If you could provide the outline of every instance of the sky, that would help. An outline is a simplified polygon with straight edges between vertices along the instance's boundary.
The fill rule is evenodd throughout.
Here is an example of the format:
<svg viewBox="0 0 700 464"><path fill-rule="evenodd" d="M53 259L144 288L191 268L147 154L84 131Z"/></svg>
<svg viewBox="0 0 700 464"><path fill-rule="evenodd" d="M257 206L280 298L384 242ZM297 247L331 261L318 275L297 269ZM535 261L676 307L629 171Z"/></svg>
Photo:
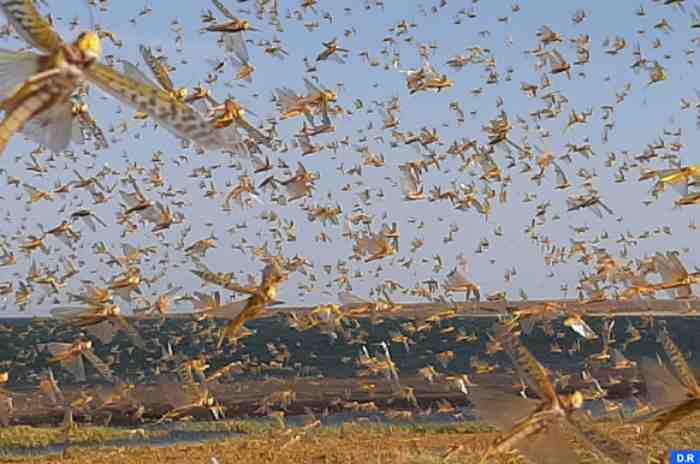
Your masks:
<svg viewBox="0 0 700 464"><path fill-rule="evenodd" d="M700 262L691 225L697 218L697 207L673 208L678 194L670 189L655 199L649 194L654 182L639 182L639 166L626 171L626 182L615 183L616 170L662 138L667 143L684 143L678 155L683 164L696 163L696 67L691 62L699 29L691 29L691 2L686 2L686 12L655 2L454 2L422 2L386 0L383 8L363 1L319 1L315 11L303 11L300 1L279 1L280 32L270 22L270 14L257 18L255 2L228 1L223 2L237 15L252 22L259 31L246 33L251 59L256 68L252 84L236 82L229 64L210 89L219 101L232 95L256 114L255 122L281 117L270 98L277 87L304 91L303 77L316 77L323 86L338 90L338 104L353 113L335 118L336 133L314 137L314 144L349 138L348 146L306 157L290 143L303 124L300 118L279 121L279 134L291 147L285 154L264 150L275 166L280 158L293 169L299 161L321 176L312 197L280 206L262 191L260 206L222 211L223 197L242 173L254 174L249 160L239 159L241 170L231 167L231 156L215 151L200 155L163 129L133 118L134 112L93 88L87 101L102 128L108 132L111 147L91 154L91 144L72 147L78 155L75 162L59 153L47 174L37 176L24 167L36 145L17 134L3 155L2 169L41 190L74 179L72 168L86 175L100 171L106 165L121 171L131 162L151 169L153 152L162 151L162 170L167 185L188 190L180 210L189 221L156 238L148 225L125 237L115 219L120 200L116 190L110 204L94 206L88 192L80 191L27 207L26 193L0 179L0 213L5 246L17 255L17 265L0 268L0 281L24 281L31 261L54 268L68 247L50 236L51 254L24 255L18 248L22 237L59 224L74 208L92 207L109 225L95 233L81 225L83 237L76 251L82 273L67 283L65 291L42 300L45 289L35 286L35 295L23 314L42 316L88 281L111 280L120 270L100 263L91 246L102 240L117 254L123 242L138 246L160 245L161 253L144 265L145 275L166 274L143 294L149 298L171 285L182 285L185 292L201 291L202 283L188 271L195 266L176 246L183 230L191 226L185 245L214 233L220 245L201 260L215 271L236 272L244 283L250 273L257 277L263 265L251 252L244 254L235 246L274 244L273 224L260 218L269 211L296 225L296 240L280 243L285 257L304 256L315 266L304 275L296 271L278 297L290 306L338 302L337 261L348 263L353 294L369 299L371 290L391 278L407 290L393 295L399 301L423 301L409 291L427 279L443 280L462 254L469 263L468 277L481 285L483 295L503 290L516 300L522 288L530 298L559 298L566 284L572 297L579 278L594 269L573 259L556 266L545 266L543 248L526 233L540 203L551 202L544 221L534 232L562 248L575 240L600 238L598 245L617 255L622 248L620 234L650 234L628 249L627 260L679 249L689 269ZM444 154L454 140L471 139L488 143L483 128L504 109L515 126L510 137L564 156L567 144L592 143L594 155L589 159L573 154L573 162L559 161L573 187L557 191L551 167L539 187L531 179L538 166L531 160L532 172L520 173L521 163L508 170L505 148L497 146L495 158L504 174L512 177L507 204L495 202L489 220L473 210L458 211L447 202L405 202L399 184L399 165L422 157L411 146L390 147L391 130L384 130L374 101L386 102L393 97L401 99L400 130L417 132L424 127L438 129L443 144L437 154ZM138 46L162 47L176 86L192 87L205 81L213 63L228 59L216 33L201 33L201 14L209 9L220 22L225 18L208 2L108 2L90 12L84 0L64 0L40 9L51 14L61 35L70 41L94 22L117 35L123 47L104 41L104 55L131 62L147 73ZM558 91L568 99L559 118L538 122L551 136L543 140L530 113L546 105L521 90L522 82L538 84L544 71L536 68L537 60L524 51L539 47L538 30L546 24L565 39L551 46L573 63L577 51L569 39L590 35L591 63L574 67L570 80L564 74L550 75L551 87L538 92ZM343 226L308 221L303 204L340 205L345 216L360 208L374 217L372 231L396 221L402 233L398 255L369 263L350 259L353 243L343 238ZM417 44L435 44L429 62L455 82L446 91L409 94L403 73L389 65L393 51L400 53L400 70L417 69L421 64ZM448 190L453 182L484 187L479 166L462 169L460 160L450 157L423 177L426 193L435 185ZM567 212L566 197L583 192L580 169L597 174L593 182L614 214L601 219L588 210ZM484 64L469 64L460 70L448 68L446 61L476 46L489 50L501 79L489 85ZM327 61L317 63L318 73L305 73L304 56L314 61L326 42L336 38L351 52L346 64ZM649 85L649 72L633 72L633 49L637 42L647 59L659 61L667 70L669 79ZM366 137L370 149L385 154L384 167L363 167L362 177L341 173L362 162L353 146ZM613 105L627 84L631 89L614 110L614 127L607 142L602 141L603 105ZM256 43L278 37L290 54L282 60L266 55ZM565 129L570 110L593 112L588 123ZM627 47L616 55L605 53L604 40L626 39ZM194 168L219 165L210 179L188 177ZM201 180L213 181L220 193L214 200L205 198ZM416 25L400 37L389 30L403 20ZM458 101L467 116L460 125L449 104ZM4 303L7 316L19 314L12 295ZM372 68L358 55L365 50L382 64ZM643 167L654 169L668 168L668 162L658 157ZM14 51L27 45L15 37L1 46ZM175 20L183 35L182 50L176 50ZM587 14L579 25L571 20L578 8ZM191 162L177 167L172 161L184 153ZM370 204L363 204L359 193L370 189ZM575 236L571 227L589 226L588 232ZM514 267L518 274L506 283L504 272ZM482 238L491 244L485 252L476 253ZM653 27L666 18L673 31ZM452 241L444 240L452 226L459 227ZM528 131L515 124L518 115L528 123ZM277 167L271 172L281 180L289 176ZM610 154L617 155L614 167L605 166ZM332 239L326 243L316 240L322 231ZM671 227L672 235L654 232L665 226ZM691 108L681 109L681 98L691 101ZM523 202L525 194L537 194L535 201ZM436 256L442 257L443 267L435 270ZM256 184L271 173L255 174ZM232 233L226 231L239 224L248 224ZM416 238L425 244L412 251ZM663 134L682 130L682 137ZM164 189L149 191L154 198ZM636 14L641 4L647 14ZM77 16L78 27L69 26Z"/></svg>

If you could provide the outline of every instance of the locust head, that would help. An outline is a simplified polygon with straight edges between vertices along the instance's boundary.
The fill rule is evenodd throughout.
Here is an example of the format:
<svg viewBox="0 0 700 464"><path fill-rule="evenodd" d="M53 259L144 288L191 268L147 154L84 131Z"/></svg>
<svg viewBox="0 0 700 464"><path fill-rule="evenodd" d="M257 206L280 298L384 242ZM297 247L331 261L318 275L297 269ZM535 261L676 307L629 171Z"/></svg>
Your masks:
<svg viewBox="0 0 700 464"><path fill-rule="evenodd" d="M86 57L93 61L96 61L100 59L102 54L102 49L101 40L97 32L89 31L81 34L78 38L76 42L77 47L84 53Z"/></svg>

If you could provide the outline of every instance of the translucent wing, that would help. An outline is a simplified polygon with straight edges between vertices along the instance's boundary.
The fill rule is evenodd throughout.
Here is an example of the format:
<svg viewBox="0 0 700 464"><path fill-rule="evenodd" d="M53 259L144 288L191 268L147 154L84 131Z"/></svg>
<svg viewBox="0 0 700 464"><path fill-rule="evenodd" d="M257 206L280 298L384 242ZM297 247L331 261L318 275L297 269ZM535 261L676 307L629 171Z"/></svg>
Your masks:
<svg viewBox="0 0 700 464"><path fill-rule="evenodd" d="M125 318L119 318L123 329L126 331L129 338L134 345L143 350L147 352L146 342L140 334L133 325L128 322Z"/></svg>
<svg viewBox="0 0 700 464"><path fill-rule="evenodd" d="M87 327L86 326L86 331L100 340L103 344L107 344L111 343L114 337L118 330L110 319L106 319L98 323Z"/></svg>
<svg viewBox="0 0 700 464"><path fill-rule="evenodd" d="M142 56L156 78L161 85L165 90L170 92L174 91L174 86L167 69L161 60L153 55L150 48L140 45L140 51Z"/></svg>
<svg viewBox="0 0 700 464"><path fill-rule="evenodd" d="M313 97L321 95L323 93L323 89L322 89L307 78L304 78L304 83L306 88L309 93L309 97Z"/></svg>
<svg viewBox="0 0 700 464"><path fill-rule="evenodd" d="M218 0L211 0L214 5L223 15L232 20L235 20L236 18L223 4Z"/></svg>
<svg viewBox="0 0 700 464"><path fill-rule="evenodd" d="M39 56L30 52L18 52L2 49L0 49L0 98L6 98L13 94L25 81L38 72L39 68Z"/></svg>
<svg viewBox="0 0 700 464"><path fill-rule="evenodd" d="M537 395L541 398L555 403L558 399L555 388L551 382L547 371L522 343L519 336L503 325L499 324L496 329L497 336L502 342L515 367L518 374Z"/></svg>
<svg viewBox="0 0 700 464"><path fill-rule="evenodd" d="M639 363L640 371L644 381L648 398L650 402L656 405L661 405L680 402L686 398L686 390L680 382L669 372L667 368L659 363L658 360L650 358L643 358Z"/></svg>
<svg viewBox="0 0 700 464"><path fill-rule="evenodd" d="M563 421L560 419L540 433L521 441L517 446L518 451L528 458L531 462L535 462L543 464L557 464L565 462L571 464L584 462L574 451L571 434L562 429Z"/></svg>
<svg viewBox="0 0 700 464"><path fill-rule="evenodd" d="M181 286L177 286L160 295L161 296L165 298L170 298L172 297L183 289L183 287Z"/></svg>
<svg viewBox="0 0 700 464"><path fill-rule="evenodd" d="M568 186L569 182L563 170L557 163L553 163L554 169L555 169L557 186L561 187Z"/></svg>
<svg viewBox="0 0 700 464"><path fill-rule="evenodd" d="M56 103L47 110L41 113L28 122L22 130L22 133L35 142L48 148L54 153L58 153L67 149L73 137L74 117L72 110L72 102L70 100L62 102Z"/></svg>
<svg viewBox="0 0 700 464"><path fill-rule="evenodd" d="M195 292L192 300L193 308L196 312L205 311L211 308L216 303L215 298L205 293Z"/></svg>
<svg viewBox="0 0 700 464"><path fill-rule="evenodd" d="M61 365L67 370L75 377L77 381L82 382L86 380L85 368L81 355L72 356L65 359L61 360Z"/></svg>
<svg viewBox="0 0 700 464"><path fill-rule="evenodd" d="M104 91L120 101L148 114L161 125L177 136L186 139L191 140L205 149L213 149L226 148L238 153L242 149L238 143L224 136L225 132L216 130L205 117L186 104L178 102L163 91L135 80L108 67L96 62L87 72L89 79Z"/></svg>
<svg viewBox="0 0 700 464"><path fill-rule="evenodd" d="M75 89L72 85L51 85L55 80L49 77L27 82L11 97L1 101L0 105L6 112L5 118L0 125L0 151L3 151L10 139L17 130L22 130L31 119L40 115L50 109L64 100L68 99ZM71 77L65 69L61 78L67 78Z"/></svg>
<svg viewBox="0 0 700 464"><path fill-rule="evenodd" d="M114 381L114 378L111 369L96 355L90 350L81 351L84 357L89 361L98 372L101 375L108 381Z"/></svg>
<svg viewBox="0 0 700 464"><path fill-rule="evenodd" d="M679 270L675 268L672 261L667 257L658 252L655 258L655 263L658 271L661 275L665 283L674 282L684 278L687 274L684 272L679 272Z"/></svg>
<svg viewBox="0 0 700 464"><path fill-rule="evenodd" d="M528 399L505 392L486 387L480 388L473 388L469 390L468 398L474 405L477 415L484 421L495 426L502 431L508 431L517 421L521 420L530 414L536 409L540 402L536 400Z"/></svg>
<svg viewBox="0 0 700 464"><path fill-rule="evenodd" d="M669 261L672 267L678 275L683 277L683 278L687 277L688 273L685 267L682 263L678 257L677 253L669 253L668 256Z"/></svg>
<svg viewBox="0 0 700 464"><path fill-rule="evenodd" d="M455 269L449 273L446 280L446 288L458 288L464 286L470 282L465 277L459 270Z"/></svg>
<svg viewBox="0 0 700 464"><path fill-rule="evenodd" d="M38 49L49 52L55 50L63 44L63 40L61 38L52 26L38 11L32 0L0 0L0 7L10 23L21 37L28 43Z"/></svg>
<svg viewBox="0 0 700 464"><path fill-rule="evenodd" d="M75 318L83 316L90 313L90 309L82 306L63 306L54 308L50 311L51 315L58 318L67 319Z"/></svg>
<svg viewBox="0 0 700 464"><path fill-rule="evenodd" d="M250 60L247 48L244 37L242 32L239 32L231 34L224 34L224 42L226 46L226 50L233 53L243 64L247 64Z"/></svg>
<svg viewBox="0 0 700 464"><path fill-rule="evenodd" d="M65 353L71 349L73 345L69 343L52 342L43 345L39 345L38 348L41 350L45 350L49 352L53 356L58 356Z"/></svg>
<svg viewBox="0 0 700 464"><path fill-rule="evenodd" d="M136 66L130 62L125 60L122 60L123 71L125 75L141 83L155 87L158 85L150 78L145 74Z"/></svg>
<svg viewBox="0 0 700 464"><path fill-rule="evenodd" d="M365 305L369 303L368 301L349 292L341 292L337 294L340 301L343 305Z"/></svg>
<svg viewBox="0 0 700 464"><path fill-rule="evenodd" d="M584 320L579 317L570 317L565 320L564 325L570 328L579 335L589 340L593 340L598 338L598 336L590 327Z"/></svg>
<svg viewBox="0 0 700 464"><path fill-rule="evenodd" d="M401 174L400 185L404 195L408 196L417 192L420 188L419 184L419 180L410 167L403 165L399 167Z"/></svg>
<svg viewBox="0 0 700 464"><path fill-rule="evenodd" d="M233 302L219 306L216 310L211 313L220 318L227 319L234 319L238 317L240 313L244 310L248 300L242 300Z"/></svg>

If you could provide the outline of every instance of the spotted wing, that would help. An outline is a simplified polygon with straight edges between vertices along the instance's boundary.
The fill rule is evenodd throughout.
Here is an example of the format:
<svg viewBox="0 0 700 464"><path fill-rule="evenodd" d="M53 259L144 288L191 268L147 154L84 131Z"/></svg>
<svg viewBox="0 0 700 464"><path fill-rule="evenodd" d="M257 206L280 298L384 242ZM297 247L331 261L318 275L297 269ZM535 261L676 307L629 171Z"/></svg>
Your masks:
<svg viewBox="0 0 700 464"><path fill-rule="evenodd" d="M88 78L105 92L122 102L138 110L146 113L176 136L190 140L205 149L219 149L224 148L241 154L241 146L232 138L226 136L226 132L216 130L206 118L188 105L178 102L163 91L136 80L97 62L87 72Z"/></svg>
<svg viewBox="0 0 700 464"><path fill-rule="evenodd" d="M13 26L18 34L28 43L38 49L49 52L55 50L63 44L63 41L48 20L41 15L32 0L0 0L0 7L7 18L9 23Z"/></svg>
<svg viewBox="0 0 700 464"><path fill-rule="evenodd" d="M553 402L557 401L557 395L554 387L546 370L524 345L517 334L512 332L506 325L499 324L496 330L497 336L502 342L515 367L518 374L539 397Z"/></svg>
<svg viewBox="0 0 700 464"><path fill-rule="evenodd" d="M700 386L684 355L672 339L666 330L661 330L658 337L671 363L678 378L685 387L696 397L700 397Z"/></svg>

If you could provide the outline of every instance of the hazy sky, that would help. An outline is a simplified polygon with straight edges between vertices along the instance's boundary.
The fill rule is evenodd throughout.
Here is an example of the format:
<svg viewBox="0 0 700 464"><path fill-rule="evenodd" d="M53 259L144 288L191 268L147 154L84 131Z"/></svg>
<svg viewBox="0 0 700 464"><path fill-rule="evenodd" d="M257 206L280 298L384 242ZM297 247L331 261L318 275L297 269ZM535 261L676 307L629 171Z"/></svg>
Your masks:
<svg viewBox="0 0 700 464"><path fill-rule="evenodd" d="M697 208L672 209L677 193L669 190L647 207L652 181L638 182L639 166L626 172L627 182L613 182L616 170L662 136L666 143L684 142L679 158L686 164L696 162L696 66L688 63L698 29L691 29L691 15L655 2L642 2L647 16L635 14L641 3L622 1L553 2L521 1L517 13L509 2L450 2L440 9L439 2L385 1L385 8L365 8L366 1L319 0L318 15L308 9L301 22L295 18L302 2L279 0L282 32L254 14L254 2L227 2L227 6L261 30L247 33L251 58L256 70L252 85L233 83L233 71L228 64L211 90L219 100L233 95L263 119L280 116L270 99L275 88L284 86L303 92L304 56L312 60L323 50L322 42L338 37L342 46L352 51L347 63L319 62L317 75L323 85L333 88L342 83L337 102L353 114L335 118L337 133L316 137L315 144L350 138L351 146L302 158L300 150L292 147L285 153L266 152L276 166L279 157L292 167L299 161L321 176L313 197L281 207L262 194L263 206L222 212L227 180L235 185L242 172L229 167L229 156L214 151L198 157L191 148L184 151L175 137L151 123L133 119L134 111L92 89L89 104L104 130L128 124L128 133L110 132L111 146L93 156L81 155L75 165L59 155L50 172L40 177L24 168L35 145L17 135L2 158L7 172L42 190L74 179L71 168L91 175L107 164L121 171L129 161L150 168L153 152L163 151L165 184L188 190L182 210L193 227L184 244L216 234L220 245L202 260L214 270L257 275L262 266L255 257L231 248L245 239L248 245L274 244L273 224L260 219L262 212L271 211L296 224L297 241L283 243L285 256L305 255L314 265L315 282L298 273L284 287L280 298L290 304L337 302L336 263L352 254L352 243L342 238L342 226L308 222L302 203L341 205L347 215L359 205L375 217L373 231L383 223L399 222L402 249L395 257L367 264L350 260L353 292L363 297L385 279L394 279L409 289L427 278L442 281L461 252L470 262L470 277L481 285L484 294L506 289L513 299L522 287L530 297L559 297L564 282L573 290L580 275L593 269L575 261L547 268L541 247L525 234L539 204L550 201L546 222L535 230L559 246L570 246L570 238L589 239L608 232L599 245L618 253L620 234L651 232L650 237L629 248L629 259L672 249L690 249L683 259L690 268L700 262L688 224L697 219ZM574 153L572 164L559 161L574 187L555 191L554 171L549 169L540 187L530 180L535 171L520 173L520 164L508 171L505 149L497 148L496 162L512 180L507 204L493 203L494 212L488 222L474 210L457 211L447 202L404 202L399 184L399 164L421 158L411 146L390 147L391 131L383 129L374 101L386 101L396 95L401 101L401 132L437 127L444 145L436 151L444 154L452 141L465 138L488 142L482 127L501 112L495 101L500 97L513 124L518 115L529 123L529 132L516 127L511 137L564 155L567 143L582 144L588 137L596 155L588 160ZM149 1L150 14L139 16L143 2L111 2L106 11L94 11L95 21L124 41L120 49L105 40L103 53L144 66L138 51L139 44L162 48L170 64L178 68L171 76L177 86L191 87L206 79L212 61L226 59L226 52L217 43L218 34L200 34L202 12L210 8L219 21L223 16L208 2ZM38 252L29 258L18 249L17 229L26 224L24 235L55 226L81 203L90 208L90 194L82 191L25 209L26 194L0 180L1 214L10 218L3 225L8 248L18 255L18 266L0 268L0 281L24 280L31 260L54 267L67 248L52 236L46 239L53 249L50 257ZM543 24L562 34L566 42L553 45L572 63L577 51L569 39L588 34L591 40L591 64L575 67L570 81L564 74L550 75L551 88L539 92L560 91L567 99L560 118L538 121L552 135L543 142L529 113L545 106L545 102L520 90L521 82L539 84L542 71L535 69L536 59L523 51L538 48L537 32ZM90 247L102 239L118 254L120 242L143 246L161 243L146 227L122 239L116 216L120 199L116 191L110 204L93 207L110 227L95 234L82 225L83 240L77 252L84 265L67 287L75 292L82 280L110 279L119 271L98 263ZM392 56L379 54L384 49L400 51L402 70L421 66L416 44L436 44L430 63L456 83L444 92L409 95L402 72L383 69ZM147 276L166 269L167 275L146 296L176 282L192 293L202 285L190 272L192 262L182 262L183 251L170 248L168 263L155 256L144 269ZM600 219L589 211L566 212L566 196L583 192L577 172L582 168L597 174L594 182L615 215ZM452 182L483 186L479 166L460 170L461 161L451 156L423 178L426 192L436 185L448 190ZM59 30L69 41L78 34L67 25L77 14L81 30L90 26L90 15L84 1L53 2L41 11L52 14ZM501 78L490 86L484 64L472 64L456 71L444 63L475 45L489 50ZM340 164L347 169L361 163L361 155L351 148L365 136L372 150L383 153L387 163L381 168L364 166L362 177L341 174ZM670 74L668 80L648 86L649 72L632 72L634 44L638 43L646 58L660 61ZM614 108L614 127L606 144L601 139L603 125L601 105L613 105L627 83L632 87L625 100ZM277 35L291 55L281 61L264 53L256 44ZM594 111L588 123L563 131L571 110ZM295 119L279 122L281 137L290 144L303 121ZM187 177L195 167L221 165L211 180ZM624 37L628 46L616 55L605 54L604 40ZM37 286L30 314L46 315L52 302L36 303L44 290ZM206 200L200 181L214 181L221 196ZM183 51L177 54L172 23L177 19L184 37ZM448 104L458 101L466 114L465 124L459 125ZM388 30L403 20L417 26L399 37ZM175 226L164 235L174 247L185 225ZM364 50L383 65L371 68L359 55ZM586 19L576 26L571 18L579 7L586 11ZM190 156L190 163L179 167L170 162L182 153ZM370 205L363 205L358 195L368 188L373 193ZM665 18L674 29L667 34L654 26ZM443 243L452 224L460 227L452 242ZM510 284L504 281L504 272L514 266L518 272ZM574 237L571 226L590 226L590 232ZM433 256L444 258L444 268L435 274ZM491 243L484 253L475 252L482 237ZM656 228L669 225L674 235L654 234ZM656 158L646 167L665 168L668 162ZM333 241L325 243L314 240L323 229ZM2 46L13 50L25 45L12 39ZM683 137L663 136L663 130L682 130ZM610 152L618 156L613 168L605 166ZM245 222L249 226L232 234L226 229ZM12 296L7 302L7 315L16 314ZM412 252L413 239L423 239L424 246ZM691 109L681 110L681 97L691 101ZM312 292L297 288L299 283L313 284ZM535 201L522 202L526 193L537 194ZM400 301L416 300L414 296L395 294ZM303 25L315 22L320 25L310 33ZM243 158L242 167L252 175L251 164ZM383 38L393 36L396 44L387 46ZM458 13L465 6L476 18ZM498 225L504 230L501 238L493 234ZM410 267L402 266L401 259L414 261ZM284 180L281 168L271 172ZM268 173L254 176L258 184ZM328 275L322 266L334 266ZM332 23L322 17L329 11ZM58 211L68 201L65 213Z"/></svg>

